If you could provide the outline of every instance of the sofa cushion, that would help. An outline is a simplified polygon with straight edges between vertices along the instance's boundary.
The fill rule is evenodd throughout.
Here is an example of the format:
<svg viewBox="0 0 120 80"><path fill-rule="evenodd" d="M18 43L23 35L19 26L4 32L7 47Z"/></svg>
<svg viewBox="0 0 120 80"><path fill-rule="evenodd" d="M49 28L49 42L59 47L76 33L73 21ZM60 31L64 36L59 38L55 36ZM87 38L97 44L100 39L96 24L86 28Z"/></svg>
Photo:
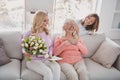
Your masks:
<svg viewBox="0 0 120 80"><path fill-rule="evenodd" d="M1 38L0 41L0 66L8 63L11 61L9 57L7 56L5 52L3 42Z"/></svg>
<svg viewBox="0 0 120 80"><path fill-rule="evenodd" d="M120 80L120 71L113 67L109 69L110 68L106 68L99 64L88 58L83 59L85 60L85 63L87 67L87 69L89 73L89 79L92 80Z"/></svg>
<svg viewBox="0 0 120 80"><path fill-rule="evenodd" d="M22 71L22 75L21 76L22 80L43 80L43 76L37 73L26 68L23 70Z"/></svg>
<svg viewBox="0 0 120 80"><path fill-rule="evenodd" d="M120 53L120 46L118 45L114 42L109 39L106 39L101 45L97 51L96 52L91 58L98 63L99 63L108 68L110 68L113 64L117 58Z"/></svg>
<svg viewBox="0 0 120 80"><path fill-rule="evenodd" d="M88 54L83 56L84 57L91 57L96 51L101 44L105 39L105 34L103 33L100 34L88 35L81 36L81 37L83 40L88 50Z"/></svg>
<svg viewBox="0 0 120 80"><path fill-rule="evenodd" d="M43 76L33 71L32 71L26 67L26 61L25 58L22 62L21 75L22 80L44 80L42 79L43 77ZM28 78L28 76L29 76L29 77Z"/></svg>
<svg viewBox="0 0 120 80"><path fill-rule="evenodd" d="M21 32L15 31L6 31L4 32L0 32L0 37L3 41L5 50L7 54L10 58L13 58L22 59L22 55L21 42L21 36L22 38Z"/></svg>
<svg viewBox="0 0 120 80"><path fill-rule="evenodd" d="M11 60L10 59L6 54L3 48L0 48L0 66L3 65L4 65L10 62Z"/></svg>
<svg viewBox="0 0 120 80"><path fill-rule="evenodd" d="M15 59L11 59L11 62L3 66L0 66L0 80L19 80L20 78L20 60Z"/></svg>
<svg viewBox="0 0 120 80"><path fill-rule="evenodd" d="M67 80L67 78L63 72L61 70L60 76L60 80Z"/></svg>
<svg viewBox="0 0 120 80"><path fill-rule="evenodd" d="M43 80L43 76L37 73L30 70L26 68L23 70L22 71L22 75L21 76L22 80ZM67 80L65 75L62 71L60 75L60 77L61 75L60 80ZM29 77L28 78L28 76L29 76Z"/></svg>

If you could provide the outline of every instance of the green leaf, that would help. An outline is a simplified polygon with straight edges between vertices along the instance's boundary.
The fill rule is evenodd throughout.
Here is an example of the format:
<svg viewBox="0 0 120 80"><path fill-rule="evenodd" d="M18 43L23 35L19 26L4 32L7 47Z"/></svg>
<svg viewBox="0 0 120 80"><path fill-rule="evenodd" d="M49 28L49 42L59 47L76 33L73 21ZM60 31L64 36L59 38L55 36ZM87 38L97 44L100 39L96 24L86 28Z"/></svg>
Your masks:
<svg viewBox="0 0 120 80"><path fill-rule="evenodd" d="M27 62L28 61L29 61L33 60L29 57L26 57Z"/></svg>

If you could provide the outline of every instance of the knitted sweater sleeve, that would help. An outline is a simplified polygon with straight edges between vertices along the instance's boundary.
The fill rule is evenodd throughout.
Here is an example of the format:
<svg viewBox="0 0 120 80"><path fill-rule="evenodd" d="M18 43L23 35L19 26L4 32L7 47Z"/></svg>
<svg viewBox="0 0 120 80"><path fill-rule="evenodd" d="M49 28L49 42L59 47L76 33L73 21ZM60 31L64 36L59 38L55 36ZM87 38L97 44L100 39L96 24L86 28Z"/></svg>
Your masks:
<svg viewBox="0 0 120 80"><path fill-rule="evenodd" d="M88 50L85 45L83 41L79 38L77 45L79 50L81 53L82 54L87 54L88 52Z"/></svg>
<svg viewBox="0 0 120 80"><path fill-rule="evenodd" d="M63 40L61 38L57 38L55 41L53 51L54 56L55 55L59 55L61 52L62 54L62 52L64 49L66 45L65 46L65 41L61 41Z"/></svg>

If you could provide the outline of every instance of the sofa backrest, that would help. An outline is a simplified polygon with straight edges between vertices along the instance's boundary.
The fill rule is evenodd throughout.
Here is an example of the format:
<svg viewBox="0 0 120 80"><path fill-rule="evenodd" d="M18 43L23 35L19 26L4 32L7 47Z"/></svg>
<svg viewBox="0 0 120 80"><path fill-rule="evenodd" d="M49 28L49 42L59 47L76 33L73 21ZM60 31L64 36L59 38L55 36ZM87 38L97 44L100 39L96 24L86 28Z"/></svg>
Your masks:
<svg viewBox="0 0 120 80"><path fill-rule="evenodd" d="M98 33L100 34L88 35L80 36L83 41L85 44L88 50L88 54L82 56L85 57L91 57L97 50L101 44L105 39L106 38L104 33ZM52 34L52 40L54 44L55 39L59 36L61 36L61 34L54 34L53 36Z"/></svg>
<svg viewBox="0 0 120 80"><path fill-rule="evenodd" d="M101 44L105 39L105 34L103 33L99 33L101 34L88 35L81 36L82 39L86 46L88 50L88 54L82 56L85 57L91 57L97 50Z"/></svg>
<svg viewBox="0 0 120 80"><path fill-rule="evenodd" d="M22 54L21 41L22 36L21 32L15 31L6 31L4 32L0 32L0 37L3 41L3 42L5 49L5 50L7 54L10 58L22 59Z"/></svg>

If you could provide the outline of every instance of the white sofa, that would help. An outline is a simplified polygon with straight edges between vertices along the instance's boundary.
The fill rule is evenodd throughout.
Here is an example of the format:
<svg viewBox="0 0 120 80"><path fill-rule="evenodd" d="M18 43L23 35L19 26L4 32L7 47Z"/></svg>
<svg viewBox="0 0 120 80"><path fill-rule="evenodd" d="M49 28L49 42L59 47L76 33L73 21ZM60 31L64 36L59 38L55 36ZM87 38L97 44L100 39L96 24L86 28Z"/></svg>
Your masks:
<svg viewBox="0 0 120 80"><path fill-rule="evenodd" d="M22 37L20 32L0 32L0 38L2 38L5 49L5 50L7 54L10 58L12 61L10 63L0 66L0 80L15 80L20 79L21 70L21 66L22 54L21 45L20 47L21 43L21 39Z"/></svg>
<svg viewBox="0 0 120 80"><path fill-rule="evenodd" d="M28 69L27 69L24 58L23 59L21 45L22 34L20 32L14 31L16 32L0 32L0 38L2 38L4 43L5 49L7 53L7 54L10 58L12 61L10 63L0 66L0 80L20 80L18 79L25 80L43 80L43 76L35 72ZM91 59L91 56L93 56L99 48L101 45L105 40L114 43L114 42L110 40L106 40L105 35L103 34L97 34L95 35L89 35L83 36L81 37L85 43L88 49L89 53L87 55L83 56L85 61L86 67L87 65L89 79L92 80L120 80L120 56L118 56L118 57L111 69L107 68L106 68L102 65L98 63ZM61 72L61 80L67 80L66 77L62 71ZM120 45L119 48L120 50Z"/></svg>

